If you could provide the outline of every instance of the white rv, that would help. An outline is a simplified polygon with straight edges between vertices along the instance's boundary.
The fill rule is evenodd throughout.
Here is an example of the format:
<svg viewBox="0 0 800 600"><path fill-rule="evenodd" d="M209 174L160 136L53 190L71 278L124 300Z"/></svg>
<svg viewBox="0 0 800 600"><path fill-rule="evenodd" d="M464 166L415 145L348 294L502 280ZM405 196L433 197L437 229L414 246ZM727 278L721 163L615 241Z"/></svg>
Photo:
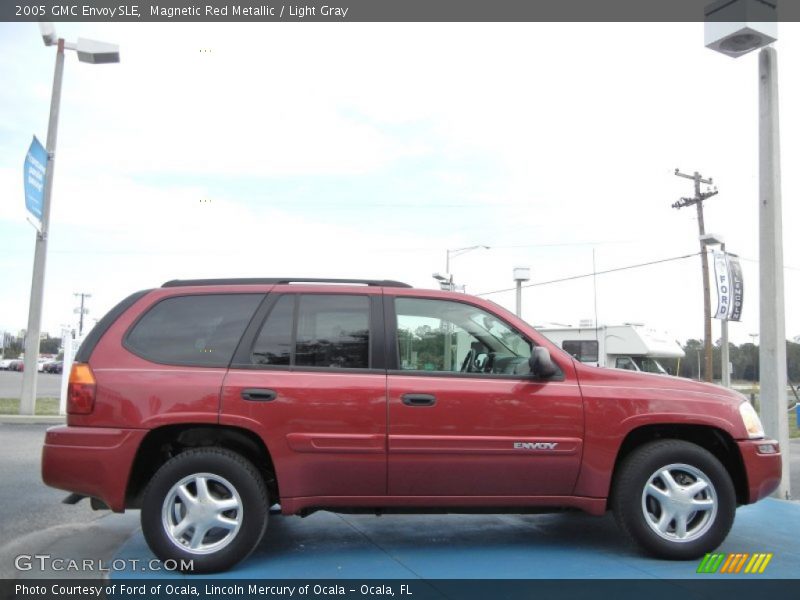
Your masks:
<svg viewBox="0 0 800 600"><path fill-rule="evenodd" d="M608 367L662 374L668 373L657 360L661 358L684 358L684 352L680 345L666 333L647 328L640 324L626 324L621 325L571 327L567 326L535 326L538 330L554 343L569 353L578 360L584 363L602 367Z"/></svg>

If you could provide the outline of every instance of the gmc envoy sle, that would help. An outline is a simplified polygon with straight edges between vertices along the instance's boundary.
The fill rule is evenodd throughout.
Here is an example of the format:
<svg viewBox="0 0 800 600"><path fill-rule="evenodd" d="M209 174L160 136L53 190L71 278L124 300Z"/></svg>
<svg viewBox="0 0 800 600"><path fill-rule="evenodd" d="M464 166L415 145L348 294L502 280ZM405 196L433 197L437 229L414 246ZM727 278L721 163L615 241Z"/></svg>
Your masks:
<svg viewBox="0 0 800 600"><path fill-rule="evenodd" d="M757 414L742 395L725 388L678 378L582 365L526 323L492 302L460 293L418 289L392 281L294 279L176 280L126 298L98 323L80 348L70 375L67 424L47 431L42 468L44 482L117 512L140 507L143 533L153 552L161 559L193 559L195 571L219 572L245 558L262 539L273 504L285 515L307 515L316 510L379 512L533 512L571 508L599 515L612 508L623 532L653 556L691 560L717 547L730 531L737 506L755 502L774 491L781 477L780 446L765 437Z"/></svg>

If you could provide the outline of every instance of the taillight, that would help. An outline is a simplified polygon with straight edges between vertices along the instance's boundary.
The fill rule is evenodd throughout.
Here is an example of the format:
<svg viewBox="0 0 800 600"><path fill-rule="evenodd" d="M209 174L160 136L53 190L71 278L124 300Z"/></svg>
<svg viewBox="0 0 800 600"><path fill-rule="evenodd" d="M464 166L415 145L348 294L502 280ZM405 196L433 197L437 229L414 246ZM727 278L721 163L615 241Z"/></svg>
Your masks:
<svg viewBox="0 0 800 600"><path fill-rule="evenodd" d="M69 379L67 397L67 410L68 414L88 414L92 413L94 407L96 392L96 381L92 371L88 364L80 363L75 363L72 367Z"/></svg>

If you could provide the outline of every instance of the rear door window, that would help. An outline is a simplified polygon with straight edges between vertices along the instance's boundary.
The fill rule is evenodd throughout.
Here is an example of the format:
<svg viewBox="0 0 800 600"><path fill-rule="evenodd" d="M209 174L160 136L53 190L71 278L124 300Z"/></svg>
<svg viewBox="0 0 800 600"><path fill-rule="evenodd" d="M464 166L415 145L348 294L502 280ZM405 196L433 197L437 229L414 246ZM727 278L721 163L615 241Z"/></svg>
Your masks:
<svg viewBox="0 0 800 600"><path fill-rule="evenodd" d="M204 294L167 298L157 303L145 313L128 333L124 342L125 347L138 356L157 363L194 366L227 367L235 349L247 325L264 296L260 294Z"/></svg>
<svg viewBox="0 0 800 600"><path fill-rule="evenodd" d="M282 365L287 366L291 364L292 345L295 299L295 295L283 295L273 306L264 322L251 352L251 363L255 365Z"/></svg>
<svg viewBox="0 0 800 600"><path fill-rule="evenodd" d="M279 299L266 318L250 353L250 364L263 365L357 369L370 369L370 301L369 296L336 294L287 294Z"/></svg>
<svg viewBox="0 0 800 600"><path fill-rule="evenodd" d="M369 298L365 296L325 295L305 295L300 298L298 314L295 365L336 368L369 368Z"/></svg>

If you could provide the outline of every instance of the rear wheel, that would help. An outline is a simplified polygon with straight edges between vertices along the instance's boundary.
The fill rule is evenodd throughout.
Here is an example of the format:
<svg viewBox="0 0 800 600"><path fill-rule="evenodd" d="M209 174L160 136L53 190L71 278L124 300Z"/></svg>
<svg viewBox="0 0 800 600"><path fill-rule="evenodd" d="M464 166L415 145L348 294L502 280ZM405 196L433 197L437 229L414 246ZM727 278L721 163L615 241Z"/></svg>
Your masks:
<svg viewBox="0 0 800 600"><path fill-rule="evenodd" d="M250 462L234 452L219 448L202 448L183 452L165 463L156 473L144 493L141 516L143 533L151 549L162 560L191 561L190 572L213 572L227 569L247 557L258 544L266 528L269 504L266 487L262 478Z"/></svg>
<svg viewBox="0 0 800 600"><path fill-rule="evenodd" d="M612 506L621 529L639 545L658 557L672 559L692 559L703 555L719 546L728 534L734 520L736 504L735 490L728 472L716 457L702 447L680 440L662 440L647 444L636 450L623 461L618 470L612 495Z"/></svg>

